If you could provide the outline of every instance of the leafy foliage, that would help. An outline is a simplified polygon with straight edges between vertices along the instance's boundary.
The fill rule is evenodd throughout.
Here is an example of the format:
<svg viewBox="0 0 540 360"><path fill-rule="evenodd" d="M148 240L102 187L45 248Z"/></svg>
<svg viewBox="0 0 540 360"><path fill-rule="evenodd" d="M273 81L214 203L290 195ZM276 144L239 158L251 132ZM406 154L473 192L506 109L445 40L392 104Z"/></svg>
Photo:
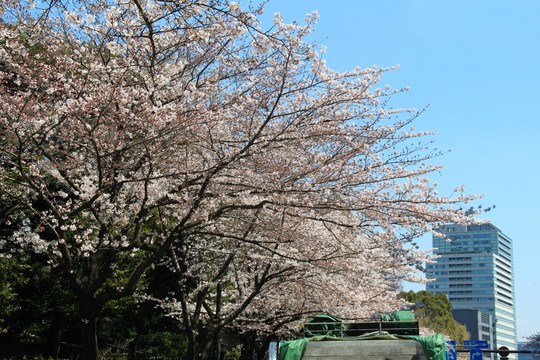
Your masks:
<svg viewBox="0 0 540 360"><path fill-rule="evenodd" d="M410 291L400 295L407 301L414 304L414 311L421 327L429 328L435 332L447 335L459 343L463 343L464 340L468 340L469 336L465 326L457 322L452 315L452 304L448 299L445 294L441 293L435 295L426 291L420 291L418 292Z"/></svg>

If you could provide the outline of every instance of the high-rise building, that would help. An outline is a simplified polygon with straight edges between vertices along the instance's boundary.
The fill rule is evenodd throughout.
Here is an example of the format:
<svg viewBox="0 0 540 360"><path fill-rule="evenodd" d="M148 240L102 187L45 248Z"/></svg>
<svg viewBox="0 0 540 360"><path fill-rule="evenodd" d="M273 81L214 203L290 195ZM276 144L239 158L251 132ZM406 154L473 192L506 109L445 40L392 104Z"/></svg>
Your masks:
<svg viewBox="0 0 540 360"><path fill-rule="evenodd" d="M474 309L454 309L452 312L453 318L460 323L466 326L466 327L471 339L488 341L488 344L494 344L493 337L493 317L490 313Z"/></svg>
<svg viewBox="0 0 540 360"><path fill-rule="evenodd" d="M462 226L457 224L450 224L444 226L437 231L446 237L433 235L433 241L434 253L440 256L435 263L426 265L426 276L434 281L427 284L426 290L434 294L445 293L453 305L453 309L475 309L492 315L493 320L492 333L493 342L488 345L493 349L506 345L509 349L517 349L517 344L514 289L512 240L492 224Z"/></svg>

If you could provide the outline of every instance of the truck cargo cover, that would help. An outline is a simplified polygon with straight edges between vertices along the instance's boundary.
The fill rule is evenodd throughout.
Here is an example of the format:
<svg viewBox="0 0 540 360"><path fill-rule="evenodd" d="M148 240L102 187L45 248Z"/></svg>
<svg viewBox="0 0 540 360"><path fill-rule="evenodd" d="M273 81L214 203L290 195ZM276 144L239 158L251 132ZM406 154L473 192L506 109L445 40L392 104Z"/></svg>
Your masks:
<svg viewBox="0 0 540 360"><path fill-rule="evenodd" d="M349 338L326 336L321 336L281 342L279 360L395 360L445 360L445 341L443 336L439 334L427 337L404 335L380 335Z"/></svg>

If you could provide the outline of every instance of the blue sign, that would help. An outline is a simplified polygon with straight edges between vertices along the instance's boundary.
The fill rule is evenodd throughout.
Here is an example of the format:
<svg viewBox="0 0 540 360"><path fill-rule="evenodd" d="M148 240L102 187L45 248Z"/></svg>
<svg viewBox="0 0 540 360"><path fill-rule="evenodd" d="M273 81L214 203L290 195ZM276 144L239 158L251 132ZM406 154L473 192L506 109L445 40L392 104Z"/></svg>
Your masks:
<svg viewBox="0 0 540 360"><path fill-rule="evenodd" d="M446 342L446 360L457 360L456 342L455 340L451 340Z"/></svg>
<svg viewBox="0 0 540 360"><path fill-rule="evenodd" d="M482 350L480 349L471 349L470 352L470 360L482 360Z"/></svg>
<svg viewBox="0 0 540 360"><path fill-rule="evenodd" d="M464 341L464 347L470 349L487 349L488 347L488 342L485 340L467 340L469 341Z"/></svg>

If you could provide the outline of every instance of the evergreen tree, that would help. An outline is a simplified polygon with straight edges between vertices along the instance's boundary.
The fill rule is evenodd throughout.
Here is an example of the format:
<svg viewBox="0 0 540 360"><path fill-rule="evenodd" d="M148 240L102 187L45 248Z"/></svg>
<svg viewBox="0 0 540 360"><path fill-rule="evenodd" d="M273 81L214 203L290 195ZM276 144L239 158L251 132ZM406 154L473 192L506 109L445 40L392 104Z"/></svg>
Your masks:
<svg viewBox="0 0 540 360"><path fill-rule="evenodd" d="M420 326L430 329L438 333L446 335L460 343L470 338L465 326L459 323L453 318L451 310L452 304L444 293L440 293L435 295L426 291L420 291L418 292L410 291L401 294L405 300L414 304L414 311L418 318Z"/></svg>

